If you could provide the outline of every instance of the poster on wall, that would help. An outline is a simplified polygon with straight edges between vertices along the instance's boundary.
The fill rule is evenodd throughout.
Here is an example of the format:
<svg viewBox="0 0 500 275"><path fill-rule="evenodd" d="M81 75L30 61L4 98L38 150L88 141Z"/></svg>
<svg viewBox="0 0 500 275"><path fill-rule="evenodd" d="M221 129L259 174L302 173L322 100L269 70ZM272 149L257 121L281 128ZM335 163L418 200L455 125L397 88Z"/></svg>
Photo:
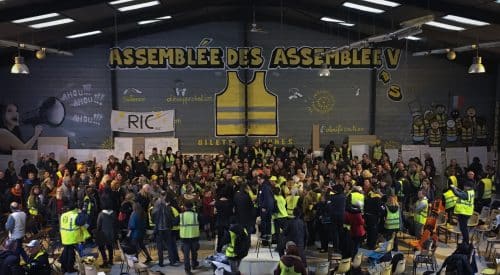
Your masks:
<svg viewBox="0 0 500 275"><path fill-rule="evenodd" d="M422 160L423 162L425 159L425 154L428 153L433 160L435 168L436 168L436 175L441 175L443 172L443 167L444 163L443 162L444 158L442 156L441 148L439 147L428 147L426 148L421 148L421 152Z"/></svg>
<svg viewBox="0 0 500 275"><path fill-rule="evenodd" d="M118 159L123 159L124 154L127 152L131 153L133 156L133 138L131 137L115 137L114 140L114 156L120 158Z"/></svg>
<svg viewBox="0 0 500 275"><path fill-rule="evenodd" d="M395 163L398 160L399 156L399 150L397 149L384 149L384 152L387 153L391 162L391 163Z"/></svg>
<svg viewBox="0 0 500 275"><path fill-rule="evenodd" d="M483 165L484 168L487 163L488 163L488 154L487 147L485 146L478 146L474 147L468 147L468 158L469 166L472 162L474 157L478 157L480 161Z"/></svg>
<svg viewBox="0 0 500 275"><path fill-rule="evenodd" d="M176 138L145 138L145 155L147 159L151 153L153 148L157 148L159 153L161 149L163 153L164 154L165 154L167 149L167 147L171 147L174 153L179 150L179 140Z"/></svg>
<svg viewBox="0 0 500 275"><path fill-rule="evenodd" d="M363 154L369 154L369 149L370 151L369 145L352 145L351 148L351 150L353 158L356 156L359 158L357 159L361 159Z"/></svg>
<svg viewBox="0 0 500 275"><path fill-rule="evenodd" d="M175 111L171 110L154 112L129 112L113 110L111 114L111 131L133 133L149 133L174 132L174 119Z"/></svg>
<svg viewBox="0 0 500 275"><path fill-rule="evenodd" d="M20 170L23 165L23 160L26 159L30 161L31 163L36 165L36 163L38 159L38 151L36 150L13 150L12 153L12 159L14 162L15 167L18 174L19 175Z"/></svg>
<svg viewBox="0 0 500 275"><path fill-rule="evenodd" d="M421 159L421 150L429 147L425 146L426 145L402 145L401 150L401 154L402 158L405 163L408 163L409 159L417 157Z"/></svg>
<svg viewBox="0 0 500 275"><path fill-rule="evenodd" d="M53 152L55 155L55 160L61 163L66 163L68 159L68 137L40 137L38 140L38 152L41 154L47 155Z"/></svg>
<svg viewBox="0 0 500 275"><path fill-rule="evenodd" d="M467 167L468 165L466 148L464 147L458 147L454 148L446 148L446 166L450 165L450 160L455 159L460 167Z"/></svg>

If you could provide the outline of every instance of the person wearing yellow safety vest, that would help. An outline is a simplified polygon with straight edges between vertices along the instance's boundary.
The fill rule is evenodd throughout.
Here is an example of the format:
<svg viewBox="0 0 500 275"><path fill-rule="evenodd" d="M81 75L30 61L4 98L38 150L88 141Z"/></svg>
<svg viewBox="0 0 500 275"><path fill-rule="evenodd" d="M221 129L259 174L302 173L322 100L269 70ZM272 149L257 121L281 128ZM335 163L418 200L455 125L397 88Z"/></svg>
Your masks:
<svg viewBox="0 0 500 275"><path fill-rule="evenodd" d="M420 238L424 226L427 220L428 212L428 200L423 191L418 191L418 200L416 203L414 211L414 233L417 238Z"/></svg>
<svg viewBox="0 0 500 275"><path fill-rule="evenodd" d="M455 195L451 186L454 186L450 184L449 184L447 190L443 191L442 200L444 203L447 215L447 221L450 222L454 211L454 208L458 199Z"/></svg>
<svg viewBox="0 0 500 275"><path fill-rule="evenodd" d="M274 220L274 225L276 237L277 236L280 236L281 232L284 230L287 225L288 219L288 215L286 207L286 200L284 196L283 191L278 187L276 186L273 188L275 204L277 208L273 214L272 217ZM277 237L278 241L280 239Z"/></svg>
<svg viewBox="0 0 500 275"><path fill-rule="evenodd" d="M179 219L180 234L180 238L182 242L182 249L184 256L184 266L186 274L192 274L191 269L196 269L199 265L197 260L199 245L199 238L200 234L198 213L193 210L193 206L192 202L187 201L184 206L185 208L185 212L181 213Z"/></svg>
<svg viewBox="0 0 500 275"><path fill-rule="evenodd" d="M348 196L347 202L348 206L355 205L360 209L361 213L364 213L364 207L365 195L363 194L362 187L360 186L353 186L352 189L352 191Z"/></svg>
<svg viewBox="0 0 500 275"><path fill-rule="evenodd" d="M396 196L389 196L387 202L385 206L386 212L384 225L385 231L385 236L386 240L390 240L394 237L393 251L398 251L397 233L400 229L402 224L402 218L401 211L399 206L398 201Z"/></svg>
<svg viewBox="0 0 500 275"><path fill-rule="evenodd" d="M237 223L234 216L231 219L230 226L225 237L225 242L227 245L225 250L225 254L229 261L231 269L231 274L241 274L239 271L239 266L242 259L246 256L251 245L251 241L249 235L247 231L241 224Z"/></svg>
<svg viewBox="0 0 500 275"><path fill-rule="evenodd" d="M282 256L275 270L274 271L274 275L306 275L307 271L299 255L298 249L294 242L290 241L291 242L286 243L286 255Z"/></svg>
<svg viewBox="0 0 500 275"><path fill-rule="evenodd" d="M84 226L86 222L87 218L85 212L79 211L76 207L75 202L71 201L67 203L67 211L62 214L60 218L60 224L59 228L61 237L61 241L64 248L60 260L61 264L61 268L63 272L78 272L74 267L75 261L75 250L79 244L85 241L85 236L88 232Z"/></svg>
<svg viewBox="0 0 500 275"><path fill-rule="evenodd" d="M477 212L480 212L483 207L489 207L491 203L492 194L493 182L491 178L486 177L486 174L484 174L482 179L480 180L476 186L475 191L477 200L476 198L475 202L476 202L475 208Z"/></svg>
<svg viewBox="0 0 500 275"><path fill-rule="evenodd" d="M37 240L31 240L26 246L29 257L28 263L24 266L26 275L51 275L51 267L48 259L48 255L41 247L41 243Z"/></svg>
<svg viewBox="0 0 500 275"><path fill-rule="evenodd" d="M290 193L286 196L285 201L286 199L286 207L289 218L293 216L294 209L298 207L300 197L298 194L298 189L294 188L290 188Z"/></svg>
<svg viewBox="0 0 500 275"><path fill-rule="evenodd" d="M470 181L464 181L464 189L463 191L457 188L452 186L453 191L458 198L454 210L454 212L457 216L460 230L462 234L463 243L469 244L469 234L467 225L470 217L474 211L474 202L475 192L473 189L473 183Z"/></svg>
<svg viewBox="0 0 500 275"><path fill-rule="evenodd" d="M43 206L41 201L40 198L40 189L38 185L36 185L31 188L29 198L28 196L27 205L29 212L29 214L35 217L39 215L39 214L42 215Z"/></svg>
<svg viewBox="0 0 500 275"><path fill-rule="evenodd" d="M452 185L456 187L458 187L458 179L456 175L456 170L454 168L450 168L448 172L449 172L448 181L448 185Z"/></svg>

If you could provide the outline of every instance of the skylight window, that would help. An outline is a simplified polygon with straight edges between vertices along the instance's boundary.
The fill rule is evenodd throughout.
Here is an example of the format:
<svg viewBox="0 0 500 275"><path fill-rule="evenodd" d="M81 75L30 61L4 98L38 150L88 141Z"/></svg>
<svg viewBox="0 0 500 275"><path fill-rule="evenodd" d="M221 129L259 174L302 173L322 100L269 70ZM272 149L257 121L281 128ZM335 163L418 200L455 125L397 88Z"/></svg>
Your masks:
<svg viewBox="0 0 500 275"><path fill-rule="evenodd" d="M397 7L401 5L401 4L396 2L384 0L362 0L362 1L375 4L391 7Z"/></svg>
<svg viewBox="0 0 500 275"><path fill-rule="evenodd" d="M66 38L71 39L79 38L89 36L96 35L102 33L102 31L98 30L93 31L87 32L75 34L67 36L66 37Z"/></svg>
<svg viewBox="0 0 500 275"><path fill-rule="evenodd" d="M491 25L487 22L481 21L464 17L457 16L453 15L447 15L442 18L444 19L460 23L469 25L478 26L482 26Z"/></svg>
<svg viewBox="0 0 500 275"><path fill-rule="evenodd" d="M385 12L384 10L367 6L353 3L351 2L344 2L343 5L345 7L362 11L379 14Z"/></svg>
<svg viewBox="0 0 500 275"><path fill-rule="evenodd" d="M465 28L449 24L439 22L435 21L431 21L424 24L426 24L427 25L444 29L455 31L461 31L465 30Z"/></svg>

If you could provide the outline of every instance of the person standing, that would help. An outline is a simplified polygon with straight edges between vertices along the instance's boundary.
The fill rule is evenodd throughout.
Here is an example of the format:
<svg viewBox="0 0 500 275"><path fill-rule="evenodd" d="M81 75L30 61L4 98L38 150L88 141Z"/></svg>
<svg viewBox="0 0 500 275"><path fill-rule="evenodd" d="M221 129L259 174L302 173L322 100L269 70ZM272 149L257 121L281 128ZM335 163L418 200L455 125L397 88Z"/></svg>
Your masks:
<svg viewBox="0 0 500 275"><path fill-rule="evenodd" d="M116 214L113 209L110 202L107 202L102 205L103 210L98 214L97 221L96 231L98 232L96 235L96 241L98 244L101 255L103 259L103 264L99 267L104 268L111 267L113 264L113 247L118 236L119 226ZM108 254L106 254L106 249L108 250ZM101 240L98 240L100 236Z"/></svg>
<svg viewBox="0 0 500 275"><path fill-rule="evenodd" d="M171 229L175 223L173 214L171 208L169 204L166 200L166 192L162 191L159 199L155 202L152 213L152 217L154 224L154 228L159 261L159 266L161 267L165 266L164 263L163 253L165 246L165 244L169 242L172 237ZM175 251L171 251L171 246L167 246L169 257L170 265L175 265L176 260L174 258Z"/></svg>
<svg viewBox="0 0 500 275"><path fill-rule="evenodd" d="M232 217L232 221L228 230L229 236L228 235L227 246L225 252L226 257L228 258L231 269L231 274L241 274L239 270L239 266L242 260L248 253L250 246L250 239L249 234L245 228L240 224L235 222L236 218Z"/></svg>
<svg viewBox="0 0 500 275"><path fill-rule="evenodd" d="M428 213L428 201L423 191L418 191L418 201L416 202L414 214L414 228L415 232L414 233L417 238L420 238L421 234L422 234L424 225L426 224Z"/></svg>
<svg viewBox="0 0 500 275"><path fill-rule="evenodd" d="M146 216L142 207L140 203L136 202L133 206L133 211L131 215L129 220L128 227L130 234L129 233L130 240L132 245L136 247L137 251L136 257L138 258L138 253L142 250L146 256L146 260L144 263L146 264L152 261L152 259L144 243L144 239L146 231Z"/></svg>
<svg viewBox="0 0 500 275"><path fill-rule="evenodd" d="M352 259L357 253L363 238L366 234L365 227L364 228L365 222L360 208L358 204L354 204L347 208L345 215L344 222L349 225L350 231L350 236L353 242L353 249L351 255Z"/></svg>
<svg viewBox="0 0 500 275"><path fill-rule="evenodd" d="M197 254L199 247L199 235L200 237L198 214L193 211L193 202L187 201L184 206L186 211L180 214L180 220L179 224L180 230L180 236L182 243L182 248L184 256L184 265L186 274L193 275L191 269L195 269L199 266L199 262L197 260Z"/></svg>
<svg viewBox="0 0 500 275"><path fill-rule="evenodd" d="M454 193L458 198L454 210L454 212L457 216L460 230L462 234L463 239L463 243L469 244L469 234L467 224L470 217L474 211L474 201L475 191L473 190L473 186L471 181L464 181L464 189L463 191L453 186L452 187Z"/></svg>
<svg viewBox="0 0 500 275"><path fill-rule="evenodd" d="M477 212L481 212L482 208L485 207L489 207L491 203L493 182L491 178L488 178L486 173L484 173L482 178L481 178L476 186L475 191L476 196L475 201L476 201L475 206L475 208Z"/></svg>
<svg viewBox="0 0 500 275"><path fill-rule="evenodd" d="M443 193L443 197L442 201L446 202L445 203L445 207L447 215L447 220L448 222L452 221L452 215L454 211L454 208L458 199L455 195L453 191L452 184L449 184L447 189Z"/></svg>
<svg viewBox="0 0 500 275"><path fill-rule="evenodd" d="M49 263L48 255L41 247L41 243L37 240L31 240L26 246L28 250L29 258L28 262L25 266L26 275L51 275L51 267Z"/></svg>
<svg viewBox="0 0 500 275"><path fill-rule="evenodd" d="M222 250L224 236L229 228L230 222L230 218L233 214L233 210L234 206L231 200L229 200L230 196L228 189L230 187L224 187L217 195L218 197L215 203L215 213L217 233L217 243L216 250L219 254Z"/></svg>
<svg viewBox="0 0 500 275"><path fill-rule="evenodd" d="M379 220L381 212L382 196L379 191L374 189L369 191L365 199L364 216L366 226L367 236L367 247L371 250L375 249L375 246L377 241Z"/></svg>
<svg viewBox="0 0 500 275"><path fill-rule="evenodd" d="M271 218L274 211L274 196L271 184L267 178L263 175L257 175L257 181L260 187L258 202L260 212L261 222L261 238L268 238L271 233Z"/></svg>
<svg viewBox="0 0 500 275"><path fill-rule="evenodd" d="M10 239L16 242L16 248L15 252L17 256L21 256L26 262L28 259L28 257L22 246L22 245L26 230L26 213L20 209L20 205L16 202L12 202L10 205L11 213L8 217L6 222L5 227L9 234L9 239Z"/></svg>
<svg viewBox="0 0 500 275"><path fill-rule="evenodd" d="M67 202L67 207L68 211L64 212L61 216L60 221L60 229L61 241L64 248L61 257L61 267L63 272L67 272L69 273L78 271L74 268L75 260L75 252L76 246L84 241L85 237L83 233L87 230L83 227L86 222L86 216L84 212L79 212L74 201Z"/></svg>
<svg viewBox="0 0 500 275"><path fill-rule="evenodd" d="M293 217L288 223L286 227L283 232L286 241L285 244L290 241L293 241L296 245L303 264L305 266L307 266L306 258L304 252L304 251L308 236L307 228L303 220L302 215L302 210L299 208L295 208L293 213Z"/></svg>
<svg viewBox="0 0 500 275"><path fill-rule="evenodd" d="M396 196L390 196L387 201L386 207L386 211L384 227L385 228L386 236L385 235L386 240L390 240L393 236L394 238L393 251L398 251L398 247L397 234L401 227L402 221L401 211L399 206L398 201Z"/></svg>
<svg viewBox="0 0 500 275"><path fill-rule="evenodd" d="M255 208L254 206L248 190L251 190L246 183L240 183L239 190L235 193L234 197L235 215L238 223L241 224L247 231L249 235L255 232Z"/></svg>

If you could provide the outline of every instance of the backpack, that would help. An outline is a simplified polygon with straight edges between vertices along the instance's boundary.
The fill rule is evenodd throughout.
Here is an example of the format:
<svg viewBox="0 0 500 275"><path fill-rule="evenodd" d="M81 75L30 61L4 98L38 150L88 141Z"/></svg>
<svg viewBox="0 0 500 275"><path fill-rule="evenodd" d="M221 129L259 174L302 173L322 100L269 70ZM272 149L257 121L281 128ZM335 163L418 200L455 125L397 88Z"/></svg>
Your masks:
<svg viewBox="0 0 500 275"><path fill-rule="evenodd" d="M240 259L242 259L247 256L250 248L250 237L246 230L247 229L244 229L239 226L241 228L237 228L241 230L237 230L233 231L236 235L234 251L237 256L236 257Z"/></svg>

